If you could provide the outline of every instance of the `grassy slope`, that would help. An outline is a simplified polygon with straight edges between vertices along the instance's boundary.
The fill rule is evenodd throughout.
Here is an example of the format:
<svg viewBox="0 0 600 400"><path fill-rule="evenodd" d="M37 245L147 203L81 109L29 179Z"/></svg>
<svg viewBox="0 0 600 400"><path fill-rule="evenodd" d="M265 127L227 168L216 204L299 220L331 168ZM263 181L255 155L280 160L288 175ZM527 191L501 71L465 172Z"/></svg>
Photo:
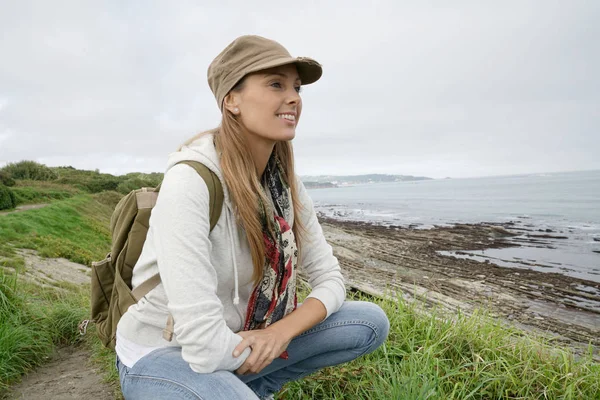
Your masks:
<svg viewBox="0 0 600 400"><path fill-rule="evenodd" d="M3 241L0 245L0 256L9 256L14 255L13 247L37 249L44 257L64 257L80 263L89 265L91 261L101 259L110 245L108 223L112 211L110 207L95 201L91 195L78 195L66 200L56 202L44 208L6 215L0 217L0 237Z"/></svg>
<svg viewBox="0 0 600 400"><path fill-rule="evenodd" d="M69 185L65 185L51 182L41 181L17 181L17 184L13 187L11 189L15 194L18 206L19 205L42 203L46 203L51 201L69 198L81 192L81 191Z"/></svg>
<svg viewBox="0 0 600 400"><path fill-rule="evenodd" d="M373 354L343 366L327 369L301 381L288 384L280 394L281 399L465 399L510 398L589 399L600 398L600 365L589 358L575 360L569 351L550 346L541 340L504 327L482 313L473 316L457 315L450 319L422 312L417 305L401 301L375 300L386 310L391 322L391 333L386 345ZM16 281L5 273L0 276L2 311L0 315L0 387L43 360L55 343L77 341L74 324L88 313L87 287L66 296ZM58 201L47 208L0 216L0 258L4 257L4 263L17 269L22 268L12 246L36 249L46 256L61 256L85 264L103 257L109 246L108 222L112 208L95 200L115 199L111 196L77 195L66 200ZM111 381L115 383L117 378L113 366L113 356L92 339L88 343L95 348L95 358L104 365Z"/></svg>
<svg viewBox="0 0 600 400"><path fill-rule="evenodd" d="M89 287L77 287L68 284L60 285L61 289L45 288L17 279L24 266L23 259L15 253L15 248L29 248L38 250L42 255L50 257L63 257L85 264L103 257L110 243L107 225L113 208L97 201L91 195L78 195L66 200L56 202L45 208L0 216L0 265L5 266L0 271L0 392L26 371L45 361L52 351L55 344L73 343L80 340L77 331L77 324L89 315Z"/></svg>

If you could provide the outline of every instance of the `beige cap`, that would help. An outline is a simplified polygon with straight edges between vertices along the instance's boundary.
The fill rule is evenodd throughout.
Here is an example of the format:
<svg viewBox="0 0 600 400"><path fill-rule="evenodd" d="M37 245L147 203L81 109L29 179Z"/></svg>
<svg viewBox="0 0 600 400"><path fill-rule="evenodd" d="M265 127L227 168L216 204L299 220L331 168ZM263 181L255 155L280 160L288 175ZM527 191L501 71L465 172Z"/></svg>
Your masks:
<svg viewBox="0 0 600 400"><path fill-rule="evenodd" d="M295 64L303 86L315 82L322 76L322 67L318 62L310 58L302 57L295 58L280 44L272 40L253 35L246 35L236 39L230 44L213 60L208 69L208 83L217 101L219 107L222 112L223 101L225 97L234 86L247 74L287 64Z"/></svg>

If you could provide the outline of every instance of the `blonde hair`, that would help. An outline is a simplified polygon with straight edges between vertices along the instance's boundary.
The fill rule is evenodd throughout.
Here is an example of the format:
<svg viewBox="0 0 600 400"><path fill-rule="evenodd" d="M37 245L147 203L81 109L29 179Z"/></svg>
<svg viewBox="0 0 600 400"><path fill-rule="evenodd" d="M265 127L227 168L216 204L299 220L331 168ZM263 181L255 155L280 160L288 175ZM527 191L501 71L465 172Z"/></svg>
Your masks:
<svg viewBox="0 0 600 400"><path fill-rule="evenodd" d="M262 222L260 218L260 204L269 204L258 176L256 167L247 149L246 140L241 123L230 111L224 108L220 127L196 135L185 142L181 147L188 145L205 134L214 134L217 151L220 156L221 170L232 202L236 213L236 220L244 229L249 243L253 264L253 278L255 285L262 279L265 260L265 247ZM293 149L291 142L280 141L275 144L274 151L279 160L282 167L283 179L289 184L294 212L294 223L292 229L295 236L298 251L300 251L300 239L304 232L304 228L299 217L302 207L298 197L298 187L295 179Z"/></svg>

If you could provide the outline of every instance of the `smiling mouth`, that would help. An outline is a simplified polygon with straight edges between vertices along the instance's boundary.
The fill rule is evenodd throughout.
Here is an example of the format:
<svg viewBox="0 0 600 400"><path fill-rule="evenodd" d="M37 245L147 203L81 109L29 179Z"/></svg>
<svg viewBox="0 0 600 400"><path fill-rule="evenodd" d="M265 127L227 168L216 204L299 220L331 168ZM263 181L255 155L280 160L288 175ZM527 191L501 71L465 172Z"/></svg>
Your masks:
<svg viewBox="0 0 600 400"><path fill-rule="evenodd" d="M283 119L294 122L296 121L296 119L295 115L291 114L277 114L277 117L281 119Z"/></svg>

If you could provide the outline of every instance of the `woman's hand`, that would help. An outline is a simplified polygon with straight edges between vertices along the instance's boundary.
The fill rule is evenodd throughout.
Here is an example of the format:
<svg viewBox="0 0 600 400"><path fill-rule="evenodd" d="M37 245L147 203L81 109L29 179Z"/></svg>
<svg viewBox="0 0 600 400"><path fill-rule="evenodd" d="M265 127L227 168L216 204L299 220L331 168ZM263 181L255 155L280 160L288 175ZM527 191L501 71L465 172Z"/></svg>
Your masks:
<svg viewBox="0 0 600 400"><path fill-rule="evenodd" d="M234 350L233 356L238 357L247 347L251 347L251 353L242 366L238 368L235 372L240 375L258 373L272 362L276 358L280 356L285 351L291 340L286 336L273 327L269 327L264 329L237 332L243 339Z"/></svg>
<svg viewBox="0 0 600 400"><path fill-rule="evenodd" d="M314 298L308 298L292 312L283 318L264 329L238 332L243 339L234 350L233 356L238 357L247 347L251 347L251 353L241 367L236 370L236 373L243 374L258 373L272 362L276 358L280 356L287 348L292 339L314 326L319 322L325 319L327 312L325 307L321 301Z"/></svg>

